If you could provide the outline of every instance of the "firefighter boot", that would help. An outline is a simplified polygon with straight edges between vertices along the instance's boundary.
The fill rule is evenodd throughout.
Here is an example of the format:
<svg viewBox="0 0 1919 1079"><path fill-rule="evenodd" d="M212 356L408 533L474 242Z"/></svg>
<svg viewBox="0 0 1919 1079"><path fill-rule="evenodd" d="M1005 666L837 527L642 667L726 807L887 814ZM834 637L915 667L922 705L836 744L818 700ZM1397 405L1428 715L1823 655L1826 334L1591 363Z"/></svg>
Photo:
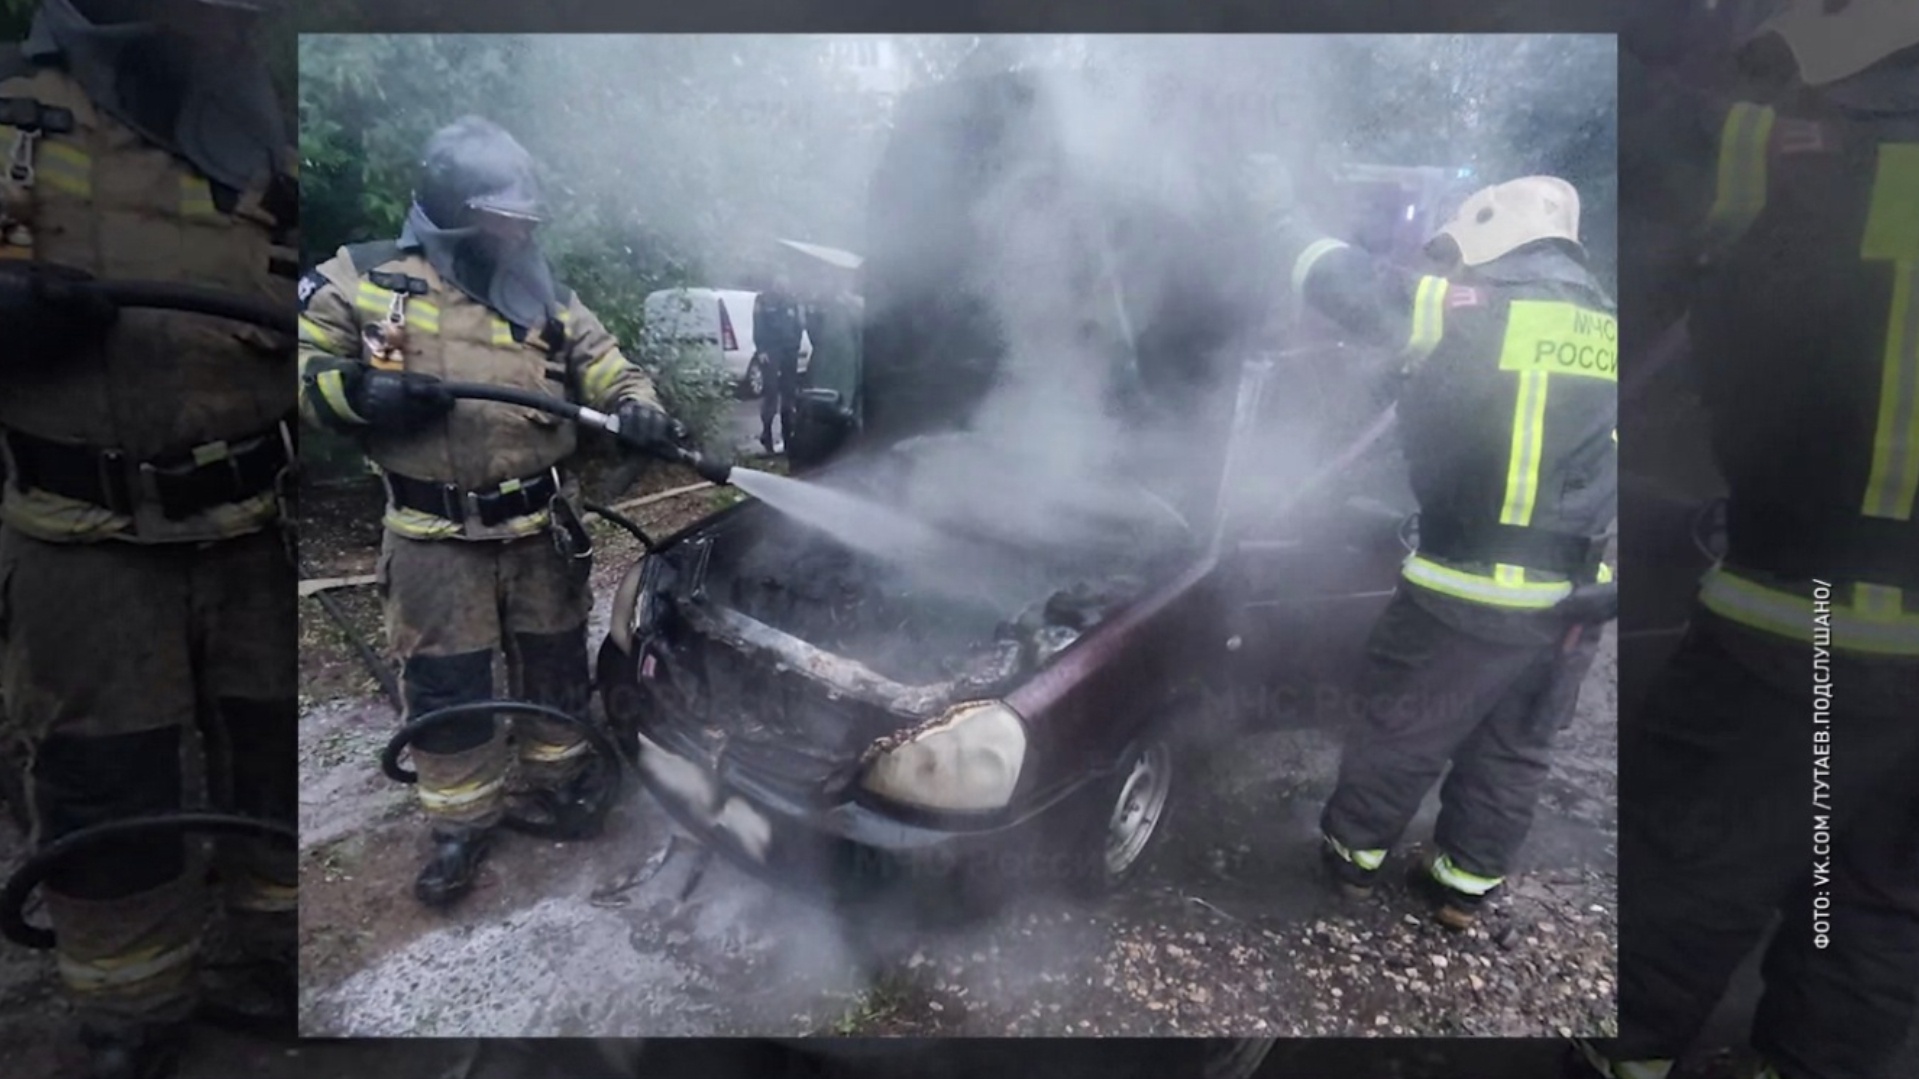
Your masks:
<svg viewBox="0 0 1919 1079"><path fill-rule="evenodd" d="M1378 861L1365 856L1381 852L1351 852L1337 841L1323 836L1320 852L1321 861L1329 881L1341 898L1351 901L1363 901L1371 897L1380 873ZM1363 860L1372 864L1368 866L1362 865Z"/></svg>
<svg viewBox="0 0 1919 1079"><path fill-rule="evenodd" d="M585 767L559 790L549 793L543 800L551 816L554 837L565 840L575 840L591 838L599 834L611 805L610 790L614 763L597 754L590 757Z"/></svg>
<svg viewBox="0 0 1919 1079"><path fill-rule="evenodd" d="M177 1072L186 1037L186 1023L142 1023L131 1021L92 1019L81 1026L80 1040L87 1057L87 1079L171 1079Z"/></svg>
<svg viewBox="0 0 1919 1079"><path fill-rule="evenodd" d="M472 890L480 868L490 847L492 829L454 826L436 823L432 833L432 851L415 882L415 896L424 905L438 909L450 907Z"/></svg>
<svg viewBox="0 0 1919 1079"><path fill-rule="evenodd" d="M1468 892L1446 881L1447 874L1459 872L1451 868L1449 860L1443 854L1436 857L1428 855L1419 859L1408 871L1406 883L1410 891L1429 906L1436 921L1445 928L1457 932L1464 932L1473 928L1481 911L1498 886L1496 881L1483 891Z"/></svg>

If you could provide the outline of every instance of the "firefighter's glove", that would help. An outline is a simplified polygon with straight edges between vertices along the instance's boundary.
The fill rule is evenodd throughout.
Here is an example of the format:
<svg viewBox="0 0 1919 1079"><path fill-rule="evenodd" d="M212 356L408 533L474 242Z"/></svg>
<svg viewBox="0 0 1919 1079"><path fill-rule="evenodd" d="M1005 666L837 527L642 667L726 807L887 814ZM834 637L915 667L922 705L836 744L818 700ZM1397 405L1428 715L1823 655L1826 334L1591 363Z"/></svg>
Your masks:
<svg viewBox="0 0 1919 1079"><path fill-rule="evenodd" d="M395 372L362 368L348 389L349 402L370 427L388 433L402 434L417 430L446 415L455 405L455 398L437 377L414 372Z"/></svg>
<svg viewBox="0 0 1919 1079"><path fill-rule="evenodd" d="M114 304L92 288L90 278L82 272L41 264L30 264L0 269L0 364L12 359L27 362L57 360L104 336L119 314Z"/></svg>
<svg viewBox="0 0 1919 1079"><path fill-rule="evenodd" d="M639 452L657 456L671 456L673 452L686 437L685 427L656 407L637 400L628 400L621 403L617 412L619 423L618 437L623 444Z"/></svg>
<svg viewBox="0 0 1919 1079"><path fill-rule="evenodd" d="M1599 625L1617 620L1619 616L1619 600L1618 585L1616 581L1577 586L1571 594L1557 606L1557 610L1576 624Z"/></svg>

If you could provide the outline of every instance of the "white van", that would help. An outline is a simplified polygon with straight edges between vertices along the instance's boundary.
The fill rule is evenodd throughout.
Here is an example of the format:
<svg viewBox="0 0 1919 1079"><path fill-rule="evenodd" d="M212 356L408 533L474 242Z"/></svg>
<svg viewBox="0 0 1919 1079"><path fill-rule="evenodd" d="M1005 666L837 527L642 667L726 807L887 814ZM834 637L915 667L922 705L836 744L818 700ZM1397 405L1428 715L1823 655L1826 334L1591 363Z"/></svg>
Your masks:
<svg viewBox="0 0 1919 1079"><path fill-rule="evenodd" d="M697 287L654 291L644 301L644 324L648 342L657 346L686 348L690 346L706 350L710 359L733 377L739 397L755 400L764 392L765 376L752 361L756 351L753 339L753 311L757 293L753 291ZM799 360L801 371L807 367L811 353L810 337L803 333Z"/></svg>

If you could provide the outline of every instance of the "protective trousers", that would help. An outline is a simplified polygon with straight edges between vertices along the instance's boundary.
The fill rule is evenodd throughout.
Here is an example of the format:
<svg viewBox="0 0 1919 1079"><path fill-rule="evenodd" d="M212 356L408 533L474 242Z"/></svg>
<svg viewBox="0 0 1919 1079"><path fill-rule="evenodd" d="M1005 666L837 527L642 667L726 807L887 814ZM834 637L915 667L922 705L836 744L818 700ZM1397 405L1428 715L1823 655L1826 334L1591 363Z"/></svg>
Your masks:
<svg viewBox="0 0 1919 1079"><path fill-rule="evenodd" d="M201 792L216 810L293 824L297 818L296 579L279 534L269 532L209 545L53 544L0 528L0 673L11 721L8 733L25 751L36 846L102 822L178 811ZM63 984L82 1013L155 1022L181 1018L195 1006L194 962L209 911L205 872L188 842L140 837L96 846L57 865L44 886ZM217 856L228 921L243 944L290 956L297 913L295 853L253 841L219 846Z"/></svg>
<svg viewBox="0 0 1919 1079"><path fill-rule="evenodd" d="M1347 734L1337 786L1322 815L1322 829L1358 866L1376 869L1407 828L1428 791L1452 763L1439 797L1442 805L1433 840L1448 884L1470 894L1482 894L1504 880L1529 830L1557 736L1573 717L1578 691L1597 654L1597 631L1588 628L1570 650L1551 638L1526 646L1483 639L1443 622L1418 603L1402 585L1369 638L1356 721Z"/></svg>
<svg viewBox="0 0 1919 1079"><path fill-rule="evenodd" d="M797 352L787 353L769 354L769 370L765 372L764 387L761 403L762 437L771 439L774 416L778 416L780 423L780 438L790 444L795 434L799 358Z"/></svg>
<svg viewBox="0 0 1919 1079"><path fill-rule="evenodd" d="M1765 992L1755 1021L1753 1044L1789 1079L1883 1079L1919 1015L1919 729L1912 701L1919 698L1919 662L1832 654L1829 723L1816 722L1814 647L1750 631L1701 608L1684 643L1621 738L1621 865L1631 900L1621 905L1621 1037L1609 1052L1616 1060L1673 1059L1685 1051L1715 1009L1737 967L1778 917L1780 928L1764 958Z"/></svg>
<svg viewBox="0 0 1919 1079"><path fill-rule="evenodd" d="M387 532L377 570L391 649L402 662L408 721L435 710L494 698L494 654L505 651L510 698L549 706L585 719L591 694L585 630L590 604L587 560L564 557L548 533L510 541L414 540ZM429 731L412 746L422 807L437 826L449 829L490 827L501 819L512 754L505 729L493 716L483 714ZM557 789L585 769L590 748L577 729L553 720L533 718L515 722L521 778L534 788Z"/></svg>

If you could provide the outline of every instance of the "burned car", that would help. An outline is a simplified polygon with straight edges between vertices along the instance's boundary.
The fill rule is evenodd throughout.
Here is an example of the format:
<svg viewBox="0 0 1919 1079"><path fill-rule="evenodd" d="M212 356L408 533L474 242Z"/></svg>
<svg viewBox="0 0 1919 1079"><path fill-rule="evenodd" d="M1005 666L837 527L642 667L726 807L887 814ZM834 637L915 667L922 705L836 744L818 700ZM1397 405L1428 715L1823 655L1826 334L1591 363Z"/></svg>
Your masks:
<svg viewBox="0 0 1919 1079"><path fill-rule="evenodd" d="M1108 889L1135 871L1164 817L1181 749L1254 726L1340 722L1366 629L1391 594L1410 533L1412 504L1387 417L1331 344L1272 346L1272 282L1215 132L1150 131L1173 175L1142 182L1130 138L1074 146L1075 109L1099 88L1025 73L949 84L906 100L872 185L857 423L829 459L791 479L761 477L747 489L757 496L661 542L621 582L598 676L610 723L637 753L643 781L684 826L752 871L840 896L906 875L962 896L975 881ZM1102 157L1102 147L1124 150L1131 172Z"/></svg>

